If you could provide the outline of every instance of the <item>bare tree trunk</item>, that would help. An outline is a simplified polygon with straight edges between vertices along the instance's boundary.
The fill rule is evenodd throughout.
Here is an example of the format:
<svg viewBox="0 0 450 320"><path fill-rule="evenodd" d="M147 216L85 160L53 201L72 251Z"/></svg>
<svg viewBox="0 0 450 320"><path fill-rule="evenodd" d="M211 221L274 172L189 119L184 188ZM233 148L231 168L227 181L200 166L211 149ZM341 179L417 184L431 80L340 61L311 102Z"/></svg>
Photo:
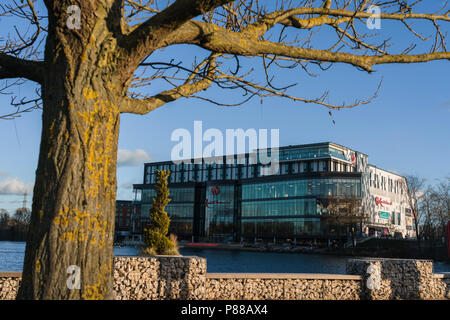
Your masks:
<svg viewBox="0 0 450 320"><path fill-rule="evenodd" d="M108 99L103 99L97 91L84 86L72 91L68 98L64 93L70 91L50 85L51 90L46 91L44 97L43 132L32 207L33 214L27 243L22 285L19 294L19 298L28 299L51 299L55 298L68 299L112 298L111 287L111 274L116 188L116 160L119 126L119 111ZM69 276L68 267L73 265L80 268L81 290L69 290L66 283Z"/></svg>
<svg viewBox="0 0 450 320"><path fill-rule="evenodd" d="M66 40L68 32L50 29L45 54L52 62L48 67L42 87L43 109L43 127L33 199L31 224L27 242L22 280L17 299L112 299L112 275L113 241L116 191L116 166L120 111L119 113L120 94L124 89L115 75L115 41L104 20L98 19L92 23L92 29L82 39L81 44ZM78 275L80 280L78 289L76 279Z"/></svg>
<svg viewBox="0 0 450 320"><path fill-rule="evenodd" d="M419 252L420 253L422 252L421 247L421 243L419 231L419 227L417 215L417 211L415 208L413 213L414 215L414 222L416 231L416 235L417 241Z"/></svg>

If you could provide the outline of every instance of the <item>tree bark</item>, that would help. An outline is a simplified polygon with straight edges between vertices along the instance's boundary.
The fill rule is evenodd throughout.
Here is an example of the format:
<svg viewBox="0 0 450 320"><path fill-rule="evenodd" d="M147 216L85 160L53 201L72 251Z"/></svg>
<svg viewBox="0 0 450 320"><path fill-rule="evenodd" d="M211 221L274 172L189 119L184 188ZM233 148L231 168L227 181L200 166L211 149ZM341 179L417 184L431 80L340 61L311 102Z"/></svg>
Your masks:
<svg viewBox="0 0 450 320"><path fill-rule="evenodd" d="M86 88L76 90L70 96L54 97L55 92L45 92L44 101L43 128L39 160L34 190L32 210L33 214L27 243L22 285L19 294L19 298L32 299L88 299L92 298L105 299L112 298L111 287L111 271L115 209L116 187L116 164L119 127L119 109L92 89ZM66 283L69 276L68 267L73 265L80 267L81 290L69 290ZM58 88L56 92L63 93L62 88Z"/></svg>
<svg viewBox="0 0 450 320"><path fill-rule="evenodd" d="M112 286L113 239L114 227L116 191L116 167L121 97L125 89L118 77L117 69L118 53L115 37L107 20L101 18L101 8L84 8L84 12L93 9L91 20L82 22L86 25L80 32L56 27L51 20L45 54L47 65L42 84L43 121L39 160L34 189L31 223L27 241L22 281L17 299L113 299ZM79 275L79 288L76 280Z"/></svg>

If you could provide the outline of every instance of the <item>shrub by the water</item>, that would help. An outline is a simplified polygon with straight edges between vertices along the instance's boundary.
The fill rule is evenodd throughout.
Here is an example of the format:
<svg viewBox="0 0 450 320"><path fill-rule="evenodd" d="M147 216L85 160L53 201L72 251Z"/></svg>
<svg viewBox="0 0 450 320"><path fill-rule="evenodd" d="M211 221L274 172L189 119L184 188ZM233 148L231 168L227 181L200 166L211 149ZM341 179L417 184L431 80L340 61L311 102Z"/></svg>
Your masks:
<svg viewBox="0 0 450 320"><path fill-rule="evenodd" d="M153 205L150 211L150 221L147 228L144 229L144 242L145 246L142 252L143 254L154 255L156 254L161 255L179 255L176 244L176 237L174 238L175 242L167 237L170 223L170 219L165 211L165 207L171 200L169 196L168 182L167 181L170 174L170 170L157 170L157 181L155 185L156 192L156 196L153 200Z"/></svg>

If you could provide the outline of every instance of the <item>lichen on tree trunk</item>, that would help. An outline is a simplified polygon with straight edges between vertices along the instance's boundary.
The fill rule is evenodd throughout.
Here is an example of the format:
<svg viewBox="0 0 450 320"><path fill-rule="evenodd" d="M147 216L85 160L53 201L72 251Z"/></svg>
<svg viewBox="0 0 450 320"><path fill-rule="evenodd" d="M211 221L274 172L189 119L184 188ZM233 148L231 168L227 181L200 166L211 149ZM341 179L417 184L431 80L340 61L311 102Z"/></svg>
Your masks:
<svg viewBox="0 0 450 320"><path fill-rule="evenodd" d="M72 96L57 103L45 100L44 122L39 162L34 190L33 213L27 244L23 283L20 289L19 298L32 299L50 299L57 297L63 299L111 299L111 274L116 188L116 160L119 126L119 110L109 99L104 99L95 91L86 87ZM80 273L80 289L71 289L66 285L69 278L68 270L69 266L78 266Z"/></svg>
<svg viewBox="0 0 450 320"><path fill-rule="evenodd" d="M116 187L116 168L120 113L120 96L123 91L118 89L115 68L115 40L104 20L95 18L92 25L81 42L75 42L73 35L51 29L45 52L54 61L48 68L42 85L43 111L43 124L39 160L33 196L32 215L26 249L22 283L18 295L18 299L112 299L112 269ZM79 276L79 288L75 280Z"/></svg>

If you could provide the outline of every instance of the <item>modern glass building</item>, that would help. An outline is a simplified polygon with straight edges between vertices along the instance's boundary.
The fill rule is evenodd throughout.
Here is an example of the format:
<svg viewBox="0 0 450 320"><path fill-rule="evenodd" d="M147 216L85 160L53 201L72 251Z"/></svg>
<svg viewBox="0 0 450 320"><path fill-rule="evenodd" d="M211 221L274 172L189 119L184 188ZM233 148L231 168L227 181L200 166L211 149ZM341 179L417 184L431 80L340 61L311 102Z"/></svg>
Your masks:
<svg viewBox="0 0 450 320"><path fill-rule="evenodd" d="M369 197L370 171L366 155L331 142L324 143L279 147L279 169L273 173L267 173L266 167L257 161L253 161L255 153L246 154L234 157L234 163L227 163L224 156L220 165L216 159L203 159L195 162L175 164L171 161L147 163L144 166L144 176L143 183L134 185L136 197L135 201L141 205L140 215L135 216L142 228L148 221L153 198L156 194L153 186L156 181L156 170L170 170L169 184L171 201L166 209L171 219L171 227L170 232L182 239L219 242L234 241L253 241L259 239L326 239L346 236L349 227L355 227L362 231L368 231L367 225L343 226L332 225L325 217L326 208L332 199L352 199L359 200L367 206L362 210L369 210L370 203L364 199Z"/></svg>

